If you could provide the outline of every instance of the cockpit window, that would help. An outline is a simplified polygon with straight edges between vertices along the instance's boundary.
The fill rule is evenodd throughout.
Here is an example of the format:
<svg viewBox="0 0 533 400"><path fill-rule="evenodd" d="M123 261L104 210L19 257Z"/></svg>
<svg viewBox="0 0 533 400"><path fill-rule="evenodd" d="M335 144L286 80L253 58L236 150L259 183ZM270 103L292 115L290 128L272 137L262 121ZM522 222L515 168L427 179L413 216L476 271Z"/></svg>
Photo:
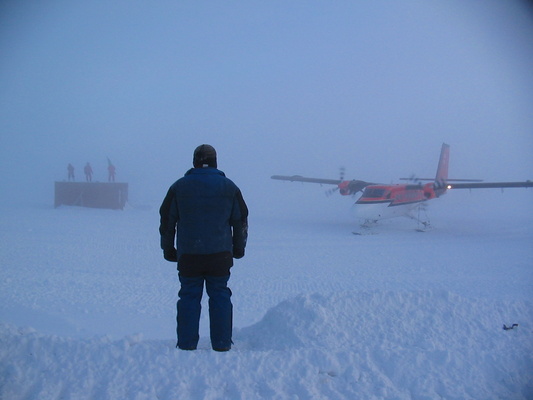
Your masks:
<svg viewBox="0 0 533 400"><path fill-rule="evenodd" d="M385 193L385 189L377 188L366 188L363 193L362 197L365 198L379 198L383 197Z"/></svg>

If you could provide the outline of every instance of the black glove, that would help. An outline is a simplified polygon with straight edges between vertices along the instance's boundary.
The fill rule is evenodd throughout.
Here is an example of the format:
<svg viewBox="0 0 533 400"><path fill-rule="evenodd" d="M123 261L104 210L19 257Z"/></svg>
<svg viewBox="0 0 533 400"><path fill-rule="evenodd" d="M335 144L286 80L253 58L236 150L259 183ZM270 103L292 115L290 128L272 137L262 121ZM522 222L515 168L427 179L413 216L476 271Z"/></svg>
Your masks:
<svg viewBox="0 0 533 400"><path fill-rule="evenodd" d="M246 250L238 248L233 248L233 258L238 259L243 258Z"/></svg>
<svg viewBox="0 0 533 400"><path fill-rule="evenodd" d="M164 254L164 259L171 262L177 262L177 250L174 248L171 248L163 250Z"/></svg>

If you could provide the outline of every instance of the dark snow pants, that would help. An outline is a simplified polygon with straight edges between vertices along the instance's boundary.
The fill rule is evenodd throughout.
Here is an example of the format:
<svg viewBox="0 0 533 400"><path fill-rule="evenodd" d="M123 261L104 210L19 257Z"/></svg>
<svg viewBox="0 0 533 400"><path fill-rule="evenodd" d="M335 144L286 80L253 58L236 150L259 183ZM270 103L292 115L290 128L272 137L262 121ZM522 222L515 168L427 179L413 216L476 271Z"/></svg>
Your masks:
<svg viewBox="0 0 533 400"><path fill-rule="evenodd" d="M230 276L210 276L186 277L179 275L181 286L179 293L179 299L177 303L177 324L178 348L186 350L192 350L196 349L199 339L199 325L201 310L201 303L204 281L206 286L206 291L209 297L209 312L211 345L214 350L230 350L232 342L232 315L231 290L226 286Z"/></svg>

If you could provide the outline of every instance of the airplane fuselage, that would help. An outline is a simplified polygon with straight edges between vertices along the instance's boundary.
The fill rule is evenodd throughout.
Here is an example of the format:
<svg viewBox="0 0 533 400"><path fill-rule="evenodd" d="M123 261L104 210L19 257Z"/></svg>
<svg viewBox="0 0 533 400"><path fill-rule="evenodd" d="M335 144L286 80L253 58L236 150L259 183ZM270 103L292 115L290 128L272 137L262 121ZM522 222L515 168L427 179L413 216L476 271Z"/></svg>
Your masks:
<svg viewBox="0 0 533 400"><path fill-rule="evenodd" d="M407 215L421 203L439 196L443 193L435 190L433 183L428 183L424 185L420 184L369 185L365 188L361 196L355 203L356 216L360 219L367 220L376 220L397 217Z"/></svg>
<svg viewBox="0 0 533 400"><path fill-rule="evenodd" d="M365 188L361 196L356 202L356 204L385 204L389 207L393 207L425 201L438 197L445 192L442 190L435 190L435 186L432 182L425 184L405 184L383 185L370 185Z"/></svg>

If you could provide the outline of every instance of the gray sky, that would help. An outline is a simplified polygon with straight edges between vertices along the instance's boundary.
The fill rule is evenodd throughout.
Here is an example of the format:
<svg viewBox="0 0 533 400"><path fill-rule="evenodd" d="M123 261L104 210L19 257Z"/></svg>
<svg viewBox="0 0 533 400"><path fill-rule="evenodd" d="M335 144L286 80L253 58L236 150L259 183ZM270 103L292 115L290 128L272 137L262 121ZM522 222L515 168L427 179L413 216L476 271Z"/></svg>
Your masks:
<svg viewBox="0 0 533 400"><path fill-rule="evenodd" d="M251 203L272 195L285 195L269 177L275 173L337 178L339 167L345 165L347 178L389 182L405 175L433 176L442 141L451 144L451 177L497 180L533 179L533 11L519 0L449 1L225 1L29 1L5 0L0 7L0 201L32 197L34 203L53 204L53 181L66 179L66 164L73 163L79 180L87 160L93 165L96 180L106 181L106 156L116 164L118 181L129 181L131 202L156 204L162 199L168 186L191 166L193 148L202 143L213 144L219 153L219 167L240 185Z"/></svg>

